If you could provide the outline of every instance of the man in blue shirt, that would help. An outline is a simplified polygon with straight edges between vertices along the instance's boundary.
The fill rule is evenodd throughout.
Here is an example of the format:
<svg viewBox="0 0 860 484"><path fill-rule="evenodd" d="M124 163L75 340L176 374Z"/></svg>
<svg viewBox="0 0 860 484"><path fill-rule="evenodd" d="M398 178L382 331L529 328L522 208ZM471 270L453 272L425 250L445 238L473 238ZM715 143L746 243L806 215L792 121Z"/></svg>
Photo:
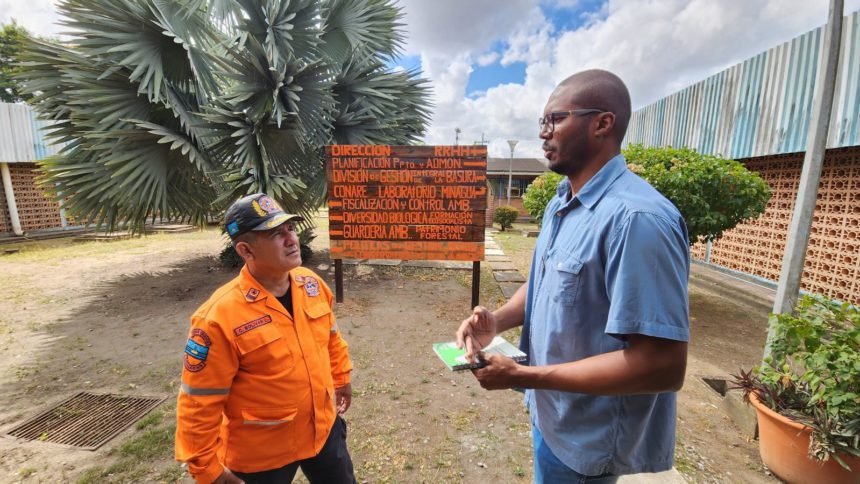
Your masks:
<svg viewBox="0 0 860 484"><path fill-rule="evenodd" d="M526 388L526 403L531 417L535 455L535 482L615 482L620 474L664 471L672 468L675 438L676 396L684 381L689 333L687 283L689 272L689 243L685 222L676 207L642 179L628 170L620 149L631 113L630 96L623 82L613 74L599 69L577 73L561 83L550 96L539 125L550 170L567 176L546 209L528 280L506 304L493 312L478 306L457 331L457 343L466 348L468 358L481 357L487 366L473 372L485 389ZM507 358L478 353L498 333L523 324L521 347L529 356L529 366L520 365Z"/></svg>

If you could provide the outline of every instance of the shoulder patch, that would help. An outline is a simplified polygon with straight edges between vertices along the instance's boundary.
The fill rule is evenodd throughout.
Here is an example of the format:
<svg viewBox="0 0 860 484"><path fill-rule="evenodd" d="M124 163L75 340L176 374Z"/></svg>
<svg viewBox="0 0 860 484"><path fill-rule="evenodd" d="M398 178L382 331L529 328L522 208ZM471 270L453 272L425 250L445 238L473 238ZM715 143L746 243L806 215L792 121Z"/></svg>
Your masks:
<svg viewBox="0 0 860 484"><path fill-rule="evenodd" d="M319 289L320 289L318 281L312 277L308 276L304 278L304 288L306 292L309 297L315 297L319 295Z"/></svg>
<svg viewBox="0 0 860 484"><path fill-rule="evenodd" d="M237 337L252 330L272 322L272 319L270 315L266 315L262 317L246 323L232 330Z"/></svg>
<svg viewBox="0 0 860 484"><path fill-rule="evenodd" d="M249 301L254 301L259 297L260 293L259 289L253 287L248 290L248 291L245 296L245 298Z"/></svg>
<svg viewBox="0 0 860 484"><path fill-rule="evenodd" d="M200 372L205 366L211 344L211 340L207 334L202 329L194 328L187 342L184 353L184 365L187 370L193 372Z"/></svg>

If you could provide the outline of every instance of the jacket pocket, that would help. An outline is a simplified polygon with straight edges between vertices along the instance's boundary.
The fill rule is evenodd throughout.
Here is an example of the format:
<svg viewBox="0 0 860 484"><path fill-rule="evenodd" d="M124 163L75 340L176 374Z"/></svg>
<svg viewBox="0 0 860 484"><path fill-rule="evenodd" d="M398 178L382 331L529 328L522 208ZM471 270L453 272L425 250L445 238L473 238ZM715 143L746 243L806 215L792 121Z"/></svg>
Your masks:
<svg viewBox="0 0 860 484"><path fill-rule="evenodd" d="M298 410L297 407L274 407L270 408L246 408L241 411L244 425L271 426L280 425L288 423L294 420Z"/></svg>
<svg viewBox="0 0 860 484"><path fill-rule="evenodd" d="M316 304L316 305L305 307L304 310L309 325L313 333L316 342L323 349L327 349L332 330L331 317L331 307L326 304Z"/></svg>
<svg viewBox="0 0 860 484"><path fill-rule="evenodd" d="M240 368L256 374L271 374L293 367L293 357L279 327L274 324L269 324L248 332L236 338L236 342L240 357Z"/></svg>
<svg viewBox="0 0 860 484"><path fill-rule="evenodd" d="M580 260L572 257L569 257L556 262L555 267L558 276L559 286L559 292L555 297L555 301L567 306L573 305L575 303L580 284L580 275L583 265Z"/></svg>

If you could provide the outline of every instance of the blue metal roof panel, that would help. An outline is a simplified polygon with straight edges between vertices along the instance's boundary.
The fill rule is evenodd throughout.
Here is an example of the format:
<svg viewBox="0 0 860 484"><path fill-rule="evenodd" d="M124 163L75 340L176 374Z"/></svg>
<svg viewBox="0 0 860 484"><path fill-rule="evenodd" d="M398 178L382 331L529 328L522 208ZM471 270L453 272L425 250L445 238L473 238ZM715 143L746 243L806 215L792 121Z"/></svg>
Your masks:
<svg viewBox="0 0 860 484"><path fill-rule="evenodd" d="M739 158L804 151L807 140L819 60L823 47L824 27L819 27L700 81L637 111L632 116L625 143L642 143L649 146L689 146L706 153ZM844 17L839 70L827 148L856 146L860 143L860 10Z"/></svg>

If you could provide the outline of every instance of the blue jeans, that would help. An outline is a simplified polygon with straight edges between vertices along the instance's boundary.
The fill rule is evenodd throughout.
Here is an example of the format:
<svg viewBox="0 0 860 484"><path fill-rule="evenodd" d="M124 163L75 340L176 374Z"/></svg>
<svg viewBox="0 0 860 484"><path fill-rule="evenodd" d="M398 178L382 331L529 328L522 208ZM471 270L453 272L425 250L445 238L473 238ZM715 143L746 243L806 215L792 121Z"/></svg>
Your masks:
<svg viewBox="0 0 860 484"><path fill-rule="evenodd" d="M618 480L618 476L607 474L596 476L586 476L575 471L558 459L547 445L536 425L532 422L532 428L534 452L534 483L540 484L582 483L597 484L613 484Z"/></svg>

